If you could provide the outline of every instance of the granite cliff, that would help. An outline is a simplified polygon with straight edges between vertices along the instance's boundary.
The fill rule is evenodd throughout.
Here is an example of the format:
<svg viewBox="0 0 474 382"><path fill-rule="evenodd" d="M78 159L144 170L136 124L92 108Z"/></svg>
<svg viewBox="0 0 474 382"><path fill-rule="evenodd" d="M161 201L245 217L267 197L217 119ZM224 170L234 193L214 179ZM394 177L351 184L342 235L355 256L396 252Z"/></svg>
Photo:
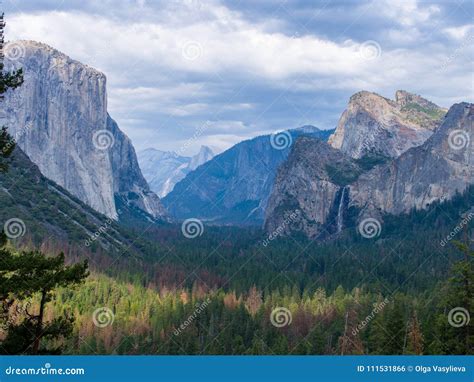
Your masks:
<svg viewBox="0 0 474 382"><path fill-rule="evenodd" d="M339 121L335 132L329 139L329 144L333 147L339 149L351 157L360 158L367 156L386 158L396 158L410 148L423 144L431 135L441 122L446 110L417 95L399 90L396 94L395 100L391 100L374 93L363 91L354 94L350 99L347 108L343 113Z"/></svg>
<svg viewBox="0 0 474 382"><path fill-rule="evenodd" d="M130 140L119 128L107 112L106 78L104 74L86 65L71 59L62 53L44 44L32 41L18 41L24 52L18 60L12 61L6 60L6 66L22 67L24 71L24 84L18 89L5 95L0 118L1 123L9 126L9 131L15 138L19 146L38 167L44 175L94 209L114 219L118 218L116 203L117 198L144 211L153 218L165 217L165 211L159 199L149 188L139 168L134 148Z"/></svg>
<svg viewBox="0 0 474 382"><path fill-rule="evenodd" d="M435 111L433 115L441 115L442 109L418 96L405 92L397 92L397 101L381 100L379 96L366 92L361 92L352 97L348 110L353 110L363 97L368 118L374 121L370 123L356 111L357 118L348 123L348 111L346 110L336 131L329 141L332 147L316 140L304 138L298 140L287 159L278 172L265 216L265 228L269 233L277 229L287 234L296 229L311 237L339 232L348 224L348 211L357 211L355 219L359 221L366 216L382 221L384 214L396 214L406 213L413 209L426 209L434 202L449 200L457 193L463 193L474 181L474 152L473 148L474 130L474 105L466 103L454 104L444 117L438 120L424 115L428 109ZM399 116L393 115L394 107L402 109L408 104L416 104L425 110L420 114L418 107L410 116L404 115L404 123L390 123L391 133L388 137L388 129L381 128L387 120L394 122ZM299 210L298 218L282 231L281 226L286 224L285 213ZM418 119L419 127L412 124L409 132L407 119ZM368 127L374 128L377 134L367 132ZM356 139L349 138L357 130ZM375 148L375 152L368 149Z"/></svg>

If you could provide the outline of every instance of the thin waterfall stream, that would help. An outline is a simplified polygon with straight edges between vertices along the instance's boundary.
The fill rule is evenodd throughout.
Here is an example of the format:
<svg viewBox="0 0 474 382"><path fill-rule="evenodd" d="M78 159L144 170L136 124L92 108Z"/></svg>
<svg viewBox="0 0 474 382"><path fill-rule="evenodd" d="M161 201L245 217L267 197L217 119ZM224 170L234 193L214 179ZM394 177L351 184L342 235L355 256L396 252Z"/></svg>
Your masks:
<svg viewBox="0 0 474 382"><path fill-rule="evenodd" d="M343 219L344 207L344 203L345 197L346 187L343 187L341 194L341 195L338 208L337 221L337 233L341 232L343 227Z"/></svg>

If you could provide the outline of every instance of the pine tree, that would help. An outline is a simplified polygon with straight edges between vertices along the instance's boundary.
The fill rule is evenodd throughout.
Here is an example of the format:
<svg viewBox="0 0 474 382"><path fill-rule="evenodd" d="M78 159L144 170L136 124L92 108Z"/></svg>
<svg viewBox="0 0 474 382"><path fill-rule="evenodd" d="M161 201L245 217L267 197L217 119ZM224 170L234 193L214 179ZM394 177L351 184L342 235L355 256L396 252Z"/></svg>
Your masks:
<svg viewBox="0 0 474 382"><path fill-rule="evenodd" d="M420 325L418 320L416 311L415 310L409 324L409 330L407 338L407 342L406 353L410 354L421 355L423 354L424 342L423 336Z"/></svg>
<svg viewBox="0 0 474 382"><path fill-rule="evenodd" d="M54 339L71 335L73 318L67 315L45 322L45 307L53 298L54 290L60 287L67 287L82 282L88 275L88 266L87 261L69 266L65 265L63 252L54 257L47 257L39 251L22 251L19 255L10 255L7 266L1 269L0 289L3 294L8 293L11 299L21 300L38 297L37 313L33 313L26 309L24 313L24 320L19 324L9 323L5 340L1 344L1 351L10 354L24 353L37 354L45 351L40 349L41 338ZM47 352L58 352L60 349L54 349Z"/></svg>
<svg viewBox="0 0 474 382"><path fill-rule="evenodd" d="M349 308L345 315L344 331L342 336L338 339L339 354L344 355L357 355L364 354L364 348L358 332L356 330L358 322L359 322L358 317L356 310L352 307L353 308Z"/></svg>
<svg viewBox="0 0 474 382"><path fill-rule="evenodd" d="M383 354L390 355L395 355L402 354L403 351L406 328L402 306L402 301L397 297L395 297L392 306L387 311L386 322L383 339Z"/></svg>
<svg viewBox="0 0 474 382"><path fill-rule="evenodd" d="M474 354L474 320L471 316L473 307L474 295L474 252L472 252L467 244L457 242L455 245L464 255L463 260L456 262L452 267L451 272L451 276L445 284L442 297L439 308L440 312L436 318L435 333L435 338L430 345L430 350L443 354Z"/></svg>

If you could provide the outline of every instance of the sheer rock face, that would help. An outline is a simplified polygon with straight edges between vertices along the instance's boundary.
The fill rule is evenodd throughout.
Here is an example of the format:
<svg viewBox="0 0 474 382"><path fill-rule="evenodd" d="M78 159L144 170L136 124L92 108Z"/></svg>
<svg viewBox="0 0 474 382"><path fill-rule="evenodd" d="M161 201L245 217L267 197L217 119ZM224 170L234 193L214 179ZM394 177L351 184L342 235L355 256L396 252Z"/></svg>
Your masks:
<svg viewBox="0 0 474 382"><path fill-rule="evenodd" d="M296 143L286 162L281 167L275 182L266 213L265 227L268 233L275 231L289 233L293 230L301 231L310 237L316 237L323 233L334 233L344 226L346 211L351 207L356 207L359 211L359 219L367 217L381 218L385 214L399 214L408 212L412 209L425 209L433 202L451 199L457 192L463 193L474 180L474 104L461 103L452 106L441 124L424 144L410 149L391 161L376 166L369 170L365 170L362 161L348 157L341 151L325 146L324 142L303 138ZM295 210L299 210L298 219L289 220L285 217Z"/></svg>
<svg viewBox="0 0 474 382"><path fill-rule="evenodd" d="M23 67L25 83L19 88L6 94L1 115L1 122L7 126L21 148L38 167L44 175L70 192L92 208L114 219L118 217L115 201L115 197L121 197L156 218L163 216L165 212L157 196L151 192L139 169L134 149L128 137L122 132L107 113L106 78L102 73L70 58L47 45L31 41L18 41L24 49L24 56L13 62L6 60L6 66ZM101 136L105 138L106 149L99 149Z"/></svg>
<svg viewBox="0 0 474 382"><path fill-rule="evenodd" d="M310 237L332 233L337 229L337 219L341 203L343 207L346 202L343 190L346 183L354 178L362 171L354 160L320 140L312 138L302 137L297 140L286 162L280 167L266 212L265 229L269 232L280 232L289 233L294 230L305 232ZM289 222L288 217L296 212L297 217Z"/></svg>
<svg viewBox="0 0 474 382"><path fill-rule="evenodd" d="M209 147L205 146L201 146L201 147L198 153L190 158L189 169L192 171L213 158L214 157L214 153L213 152Z"/></svg>
<svg viewBox="0 0 474 382"><path fill-rule="evenodd" d="M377 94L365 91L352 95L348 106L341 117L335 132L329 139L329 143L335 148L339 149L353 158L361 158L367 155L373 155L390 158L396 158L408 149L421 145L427 140L439 125L446 111L421 97L404 91L396 91L396 101L387 99Z"/></svg>
<svg viewBox="0 0 474 382"><path fill-rule="evenodd" d="M474 183L474 104L460 103L452 106L448 112L442 124L425 144L419 147L410 149L392 162L377 167L361 176L355 183L350 186L350 204L359 207L368 214L372 214L381 211L385 213L398 214L407 212L414 208L423 209L436 201L450 200L457 192L463 193L469 185Z"/></svg>

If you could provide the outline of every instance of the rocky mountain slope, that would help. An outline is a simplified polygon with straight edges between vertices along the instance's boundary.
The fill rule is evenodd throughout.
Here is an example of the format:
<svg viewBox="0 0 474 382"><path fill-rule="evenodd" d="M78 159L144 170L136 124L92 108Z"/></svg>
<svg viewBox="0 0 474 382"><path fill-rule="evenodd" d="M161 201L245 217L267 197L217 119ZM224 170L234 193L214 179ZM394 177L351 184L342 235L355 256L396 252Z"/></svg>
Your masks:
<svg viewBox="0 0 474 382"><path fill-rule="evenodd" d="M355 206L363 210L364 214L372 215L378 211L394 214L404 213L414 208L419 209L427 208L432 202L452 199L455 194L464 192L470 184L474 184L474 104L462 103L451 106L442 124L425 144L419 147L410 149L392 162L377 167L361 176L355 183L350 186L350 205Z"/></svg>
<svg viewBox="0 0 474 382"><path fill-rule="evenodd" d="M73 60L56 50L44 44L31 41L19 41L24 53L18 60L12 62L6 59L6 66L23 67L25 83L18 89L5 95L0 118L0 122L7 125L21 148L38 167L43 174L91 207L113 219L118 218L116 198L145 211L151 218L160 218L165 215L165 211L159 199L149 188L140 171L134 149L129 139L118 127L107 112L106 78L104 74L79 62Z"/></svg>
<svg viewBox="0 0 474 382"><path fill-rule="evenodd" d="M346 225L349 212L358 220L364 217L371 217L383 221L383 214L400 214L415 209L424 209L434 202L448 200L457 193L461 193L474 183L474 152L473 148L474 130L474 105L466 103L452 105L441 124L424 144L409 149L398 157L378 166L368 157L352 159L342 151L336 150L332 151L320 142L308 139L299 139L284 166L280 169L272 193L266 215L265 227L270 233L278 228L284 232L300 231L311 237L338 232ZM298 218L292 220L290 225L284 213L299 210ZM325 153L321 157L318 153Z"/></svg>
<svg viewBox="0 0 474 382"><path fill-rule="evenodd" d="M86 205L66 190L42 175L38 168L20 149L16 148L11 158L5 161L8 165L8 172L0 172L0 223L2 228L11 239L33 241L36 245L51 242L63 245L73 244L80 249L87 251L101 248L109 253L116 253L135 252L133 237L115 222Z"/></svg>
<svg viewBox="0 0 474 382"><path fill-rule="evenodd" d="M431 135L441 122L446 110L417 95L398 90L395 101L385 98L375 93L364 91L355 94L351 97L347 108L342 114L335 132L329 139L330 145L355 158L360 158L367 156L386 158L395 158L410 148L423 144Z"/></svg>
<svg viewBox="0 0 474 382"><path fill-rule="evenodd" d="M189 172L194 170L201 165L213 158L214 154L210 148L206 146L201 146L200 150L195 156L189 157L181 156L174 152L167 152L151 148L140 151L137 154L140 168L152 191L162 198L172 191L176 183L183 179Z"/></svg>
<svg viewBox="0 0 474 382"><path fill-rule="evenodd" d="M306 137L301 137L296 142L287 160L279 169L266 211L265 228L268 232L278 231L289 234L294 230L298 231L302 230L309 236L313 237L323 234L334 233L342 228L342 221L338 219L341 215L340 206L347 202L347 193L344 186L355 179L363 170L356 160L333 148L329 144L318 139Z"/></svg>
<svg viewBox="0 0 474 382"><path fill-rule="evenodd" d="M292 143L298 136L305 135L316 137L326 140L333 131L322 131L312 126L306 126L271 136L262 136L239 143L188 174L183 180L176 184L172 192L164 198L163 202L170 214L179 219L183 219L192 217L217 223L259 224L263 222L264 214L270 193L272 189L277 170L287 157Z"/></svg>

